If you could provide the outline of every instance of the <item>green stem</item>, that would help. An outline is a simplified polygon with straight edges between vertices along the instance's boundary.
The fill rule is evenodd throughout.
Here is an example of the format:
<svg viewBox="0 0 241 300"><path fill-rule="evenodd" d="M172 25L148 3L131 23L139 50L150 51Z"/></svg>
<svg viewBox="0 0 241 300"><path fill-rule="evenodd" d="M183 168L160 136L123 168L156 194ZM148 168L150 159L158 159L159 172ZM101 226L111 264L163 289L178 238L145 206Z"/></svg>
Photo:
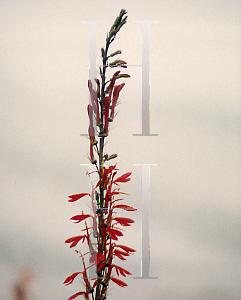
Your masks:
<svg viewBox="0 0 241 300"><path fill-rule="evenodd" d="M116 34L124 23L126 22L126 16L123 20L122 17L126 14L126 10L121 10L120 14L114 23L110 30L109 35L106 40L106 46L105 50L102 50L102 71L100 67L101 80L100 103L101 110L99 127L100 131L99 136L100 139L99 144L99 150L96 145L99 158L99 177L100 181L99 190L100 193L99 198L100 210L100 214L98 218L98 230L99 234L98 243L98 252L104 253L105 249L103 249L103 243L108 241L103 241L102 227L105 226L103 223L104 190L102 179L102 173L104 170L104 142L105 138L104 117L104 100L105 96L106 76L106 70L108 66L108 60L109 56L107 55L110 44L114 41ZM101 271L97 271L97 276L98 280L96 288L95 300L99 300L103 293L104 287L101 290L101 283L104 276L104 270L99 270ZM97 170L98 168L96 164ZM115 32L112 31L115 30Z"/></svg>
<svg viewBox="0 0 241 300"><path fill-rule="evenodd" d="M106 77L105 78L106 70L107 66L106 65L107 59L108 61L107 54L109 46L109 44L107 41L105 52L105 54L103 58L103 69L102 76L101 97L100 101L101 111L100 135L99 158L99 177L101 182L99 187L100 193L100 215L98 219L99 232L100 238L100 242L98 245L98 251L103 251L100 247L102 248L103 241L102 240L102 234L101 229L103 226L103 213L102 209L104 204L104 188L102 184L102 176L101 172L104 170L102 168L104 163L103 159L104 151L104 138L105 140L104 131L104 115L103 111L104 107L103 101L104 102L105 93ZM100 294L101 288L101 283L103 276L102 271L98 271L100 272L97 272L98 282L96 287L96 291L95 300L97 300L98 294Z"/></svg>

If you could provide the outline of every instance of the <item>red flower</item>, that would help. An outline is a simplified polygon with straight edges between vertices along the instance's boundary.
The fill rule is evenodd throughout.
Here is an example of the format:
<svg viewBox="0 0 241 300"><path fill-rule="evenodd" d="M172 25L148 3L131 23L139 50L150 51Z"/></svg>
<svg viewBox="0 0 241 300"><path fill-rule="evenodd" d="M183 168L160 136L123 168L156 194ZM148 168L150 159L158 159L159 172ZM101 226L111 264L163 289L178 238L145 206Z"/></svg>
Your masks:
<svg viewBox="0 0 241 300"><path fill-rule="evenodd" d="M90 160L92 164L96 163L96 161L94 157L93 146L92 141L90 141Z"/></svg>
<svg viewBox="0 0 241 300"><path fill-rule="evenodd" d="M69 202L74 202L87 195L90 195L87 193L80 193L82 194L77 194L69 196L67 197L72 198L67 201Z"/></svg>
<svg viewBox="0 0 241 300"><path fill-rule="evenodd" d="M122 276L126 277L126 273L128 275L132 275L130 272L121 267L116 265L112 265L112 267L115 267L117 275L119 276L119 272Z"/></svg>
<svg viewBox="0 0 241 300"><path fill-rule="evenodd" d="M125 83L121 83L123 84L117 85L115 86L114 89L112 102L112 106L110 118L112 121L114 118L114 110L119 97L119 94L122 88L124 87Z"/></svg>
<svg viewBox="0 0 241 300"><path fill-rule="evenodd" d="M98 264L102 261L106 259L105 258L104 254L100 253L94 253L89 260L91 264L92 263Z"/></svg>
<svg viewBox="0 0 241 300"><path fill-rule="evenodd" d="M125 260L127 259L123 256L129 256L129 253L124 252L117 249L114 250L114 255L116 255L119 259L124 260Z"/></svg>
<svg viewBox="0 0 241 300"><path fill-rule="evenodd" d="M88 130L89 134L89 138L91 142L92 145L96 143L94 129L93 124L90 124Z"/></svg>
<svg viewBox="0 0 241 300"><path fill-rule="evenodd" d="M94 91L91 80L88 80L88 85L91 98L92 108L93 106L94 111L97 115L97 117L98 119L99 111L98 103L97 94L95 90ZM98 115L97 113L98 111Z"/></svg>
<svg viewBox="0 0 241 300"><path fill-rule="evenodd" d="M123 226L131 226L130 223L134 223L134 220L133 220L129 218L120 217L117 217L113 219L115 220L120 224Z"/></svg>
<svg viewBox="0 0 241 300"><path fill-rule="evenodd" d="M71 248L77 245L80 240L83 239L82 243L83 243L86 237L86 235L81 235L83 236L77 236L70 238L65 241L65 243L73 243L70 245L70 249Z"/></svg>
<svg viewBox="0 0 241 300"><path fill-rule="evenodd" d="M116 229L110 228L108 228L106 229L110 236L113 240L118 240L118 236L123 236L123 233L120 231Z"/></svg>
<svg viewBox="0 0 241 300"><path fill-rule="evenodd" d="M85 295L85 297L88 297L88 293L86 292L82 292L84 291L80 292L79 292L73 295L69 298L68 299L68 300L72 300L76 298L76 297L81 295Z"/></svg>
<svg viewBox="0 0 241 300"><path fill-rule="evenodd" d="M127 205L121 204L114 206L114 208L119 208L123 209L127 211L136 211L137 209Z"/></svg>
<svg viewBox="0 0 241 300"><path fill-rule="evenodd" d="M76 276L80 274L82 272L75 272L77 273L73 273L71 276L67 277L65 281L64 282L65 285L68 285L72 283Z"/></svg>
<svg viewBox="0 0 241 300"><path fill-rule="evenodd" d="M76 224L77 223L78 223L89 217L92 217L88 214L83 214L81 215L77 215L71 218L70 220L74 220Z"/></svg>
<svg viewBox="0 0 241 300"><path fill-rule="evenodd" d="M97 94L95 90L93 88L90 93L91 97L91 101L95 114L97 111Z"/></svg>
<svg viewBox="0 0 241 300"><path fill-rule="evenodd" d="M116 82L116 77L119 75L120 71L116 71L118 72L115 72L111 80L111 82L109 88L109 96L111 100L112 91L114 86L115 80Z"/></svg>
<svg viewBox="0 0 241 300"><path fill-rule="evenodd" d="M122 245L116 245L115 243L115 246L120 248L125 251L129 253L134 252L135 252L137 251L129 247Z"/></svg>
<svg viewBox="0 0 241 300"><path fill-rule="evenodd" d="M88 114L90 122L90 125L91 123L93 127L93 109L91 105L89 104L87 107Z"/></svg>
<svg viewBox="0 0 241 300"><path fill-rule="evenodd" d="M105 124L105 133L107 136L108 132L108 125L109 119L108 121L109 115L109 111L110 101L110 97L108 96L106 96L103 101L104 106L104 110Z"/></svg>
<svg viewBox="0 0 241 300"><path fill-rule="evenodd" d="M132 173L133 172L128 172L126 173L114 180L114 183L119 182L127 182L132 178L128 178Z"/></svg>
<svg viewBox="0 0 241 300"><path fill-rule="evenodd" d="M92 84L91 80L88 80L88 86L90 93L92 89Z"/></svg>
<svg viewBox="0 0 241 300"><path fill-rule="evenodd" d="M122 287L128 286L125 282L121 281L121 280L114 277L111 277L111 280L115 283Z"/></svg>

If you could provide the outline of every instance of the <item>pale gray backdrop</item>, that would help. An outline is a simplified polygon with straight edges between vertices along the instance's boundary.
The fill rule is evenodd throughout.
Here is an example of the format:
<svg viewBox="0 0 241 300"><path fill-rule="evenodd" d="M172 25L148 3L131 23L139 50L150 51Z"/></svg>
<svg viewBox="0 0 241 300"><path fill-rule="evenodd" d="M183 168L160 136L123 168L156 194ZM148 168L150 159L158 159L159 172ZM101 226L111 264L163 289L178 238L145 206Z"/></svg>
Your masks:
<svg viewBox="0 0 241 300"><path fill-rule="evenodd" d="M108 300L133 299L186 300L198 299L238 300L241 296L241 224L240 220L241 206L240 109L241 49L241 4L239 0L169 1L109 1L58 0L38 1L0 0L0 46L1 156L0 296L2 300L11 300L12 286L22 265L29 265L36 276L32 287L33 299L44 300L64 300L82 288L77 279L71 286L64 287L62 283L66 277L82 268L80 259L64 242L67 238L78 234L80 227L69 220L73 215L89 209L85 200L74 203L67 203L67 195L88 191L87 167L79 165L87 163L88 140L79 134L86 133L88 124L86 106L88 102L87 82L89 75L89 25L80 21L106 21L97 26L97 54L104 43L107 31L122 8L128 11L128 22L118 35L111 49L122 50L122 58L132 65L141 65L141 24L134 21L158 21L150 25L150 131L159 135L148 137L132 136L141 132L141 68L137 66L128 67L127 71L131 75L121 93L117 116L111 128L107 149L109 154L118 153L118 166L121 172L133 171L131 182L123 184L123 189L131 195L124 202L134 206L141 207L141 167L133 164L158 164L150 168L150 275L159 279L147 280L132 279L141 275L141 211L124 213L136 221L135 225L127 229L121 243L137 249L137 253L125 262L117 262L134 274L125 280L130 287L123 289L111 282ZM87 249L81 243L79 250ZM101 62L98 55L97 63Z"/></svg>

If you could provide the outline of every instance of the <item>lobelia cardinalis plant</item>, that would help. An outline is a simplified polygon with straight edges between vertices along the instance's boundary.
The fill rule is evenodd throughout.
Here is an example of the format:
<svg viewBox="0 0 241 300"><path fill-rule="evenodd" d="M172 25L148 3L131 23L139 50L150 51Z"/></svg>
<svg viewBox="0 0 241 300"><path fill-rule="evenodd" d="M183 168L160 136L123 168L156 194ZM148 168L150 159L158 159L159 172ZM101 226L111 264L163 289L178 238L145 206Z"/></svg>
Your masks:
<svg viewBox="0 0 241 300"><path fill-rule="evenodd" d="M90 145L89 158L90 162L96 167L95 171L98 175L98 182L92 185L92 189L91 193L82 193L69 196L69 202L74 202L86 196L90 197L92 205L93 214L82 214L74 216L70 219L77 223L85 221L85 227L82 231L81 235L69 238L64 242L70 244L70 248L74 247L81 241L86 241L89 248L89 252L83 254L77 250L75 251L80 254L83 265L83 271L78 271L67 277L63 284L67 285L71 284L77 276L83 276L85 290L72 295L68 300L72 300L81 295L88 299L97 300L106 299L108 287L110 280L122 287L128 286L127 284L112 274L115 269L117 277L121 276L133 275L128 271L114 263L114 259L126 260L126 257L135 252L135 250L127 246L119 244L119 238L124 235L122 227L130 226L134 222L131 218L117 217L116 212L120 209L128 211L135 211L136 209L131 206L123 204L117 204L122 200L122 195L127 195L119 189L121 183L129 182L131 171L119 176L116 164L107 167L107 162L117 157L117 154L108 155L104 153L105 139L109 133L109 124L115 119L115 108L121 91L125 84L115 84L119 78L127 78L131 75L121 73L120 71L115 72L111 79L106 82L106 74L107 68L127 67L126 62L119 59L109 62L109 60L116 55L121 54L120 50L108 55L108 50L110 45L114 40L118 32L127 20L126 12L123 8L116 19L107 36L105 49L101 49L102 62L103 64L99 71L100 79L95 79L97 87L96 92L93 88L91 80L88 80L88 86L90 94L91 102L87 107L89 119L89 129L88 127ZM86 270L94 265L96 266L96 274L95 278L88 278ZM84 256L89 254L90 267L86 267ZM86 219L91 220L91 225L87 225ZM95 126L98 129L96 134ZM95 242L91 241L95 238Z"/></svg>

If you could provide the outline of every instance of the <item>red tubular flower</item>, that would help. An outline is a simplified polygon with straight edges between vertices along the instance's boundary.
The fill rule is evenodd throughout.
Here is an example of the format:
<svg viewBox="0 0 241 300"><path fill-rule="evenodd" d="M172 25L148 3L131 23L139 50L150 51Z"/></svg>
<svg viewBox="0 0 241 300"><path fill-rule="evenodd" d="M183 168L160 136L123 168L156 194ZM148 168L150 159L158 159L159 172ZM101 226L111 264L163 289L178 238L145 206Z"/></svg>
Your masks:
<svg viewBox="0 0 241 300"><path fill-rule="evenodd" d="M119 276L119 272L122 276L126 277L126 275L132 275L130 272L121 267L116 265L112 265L112 267L115 267L117 275Z"/></svg>
<svg viewBox="0 0 241 300"><path fill-rule="evenodd" d="M90 123L93 127L93 107L89 104L87 107L88 114L90 122Z"/></svg>
<svg viewBox="0 0 241 300"><path fill-rule="evenodd" d="M90 260L89 258L90 263L94 263L98 265L98 264L104 260L105 260L105 255L99 252L97 254L96 252L91 256Z"/></svg>
<svg viewBox="0 0 241 300"><path fill-rule="evenodd" d="M110 199L111 199L111 196L108 192L108 190L106 194L104 206L107 207Z"/></svg>
<svg viewBox="0 0 241 300"><path fill-rule="evenodd" d="M97 111L97 105L98 101L97 98L97 94L95 90L93 88L90 93L91 97L91 101L95 114Z"/></svg>
<svg viewBox="0 0 241 300"><path fill-rule="evenodd" d="M93 218L93 235L96 239L97 237L97 228L96 213L96 209L97 207L95 197L96 199L96 192L92 184L92 189L91 198L92 202Z"/></svg>
<svg viewBox="0 0 241 300"><path fill-rule="evenodd" d="M111 280L115 283L122 287L128 286L125 282L121 281L121 280L114 277L111 277Z"/></svg>
<svg viewBox="0 0 241 300"><path fill-rule="evenodd" d="M96 108L97 106L96 115L96 121L98 127L100 124L100 119L99 108L99 104L97 99Z"/></svg>
<svg viewBox="0 0 241 300"><path fill-rule="evenodd" d="M135 252L137 251L133 249L124 245L119 245L115 244L115 247L118 247L127 252L128 253Z"/></svg>
<svg viewBox="0 0 241 300"><path fill-rule="evenodd" d="M97 270L100 271L104 267L108 265L109 266L111 266L112 261L113 257L113 252L112 254L113 246L111 243L109 251L107 258L100 262L100 264L98 266ZM111 270L109 270L109 271L111 275Z"/></svg>
<svg viewBox="0 0 241 300"><path fill-rule="evenodd" d="M119 208L123 209L127 211L136 211L137 209L127 205L121 204L114 206L114 208Z"/></svg>
<svg viewBox="0 0 241 300"><path fill-rule="evenodd" d="M91 163L94 163L92 164L96 163L96 161L94 157L93 145L96 143L95 137L94 128L91 122L88 129L89 133L90 145L90 159Z"/></svg>
<svg viewBox="0 0 241 300"><path fill-rule="evenodd" d="M106 189L108 182L108 175L112 173L114 169L115 170L116 169L116 165L112 166L111 165L108 169L104 167L102 168L104 169L102 173L102 185L104 189Z"/></svg>
<svg viewBox="0 0 241 300"><path fill-rule="evenodd" d="M91 80L89 80L88 83L88 85L90 93L92 106L94 111L96 115L97 125L101 124L100 123L99 108L99 106L98 99L96 91L94 90L92 84ZM99 87L98 81L96 81L98 85L98 89Z"/></svg>
<svg viewBox="0 0 241 300"><path fill-rule="evenodd" d="M106 230L109 234L112 239L114 240L118 240L118 236L123 236L123 233L120 231L116 229L111 228L107 228Z"/></svg>
<svg viewBox="0 0 241 300"><path fill-rule="evenodd" d="M130 254L126 252L121 251L117 249L114 250L114 255L116 255L119 259L124 260L125 260L127 259L123 256L129 256Z"/></svg>
<svg viewBox="0 0 241 300"><path fill-rule="evenodd" d="M70 220L74 220L76 224L77 223L78 223L89 217L92 217L88 214L83 214L81 215L77 215L72 217Z"/></svg>
<svg viewBox="0 0 241 300"><path fill-rule="evenodd" d="M95 156L94 158L93 145L91 141L90 142L90 160L92 164L96 163Z"/></svg>
<svg viewBox="0 0 241 300"><path fill-rule="evenodd" d="M133 172L128 172L126 173L114 180L115 185L117 182L127 182L132 178L128 178L132 173Z"/></svg>
<svg viewBox="0 0 241 300"><path fill-rule="evenodd" d="M76 276L80 274L82 272L75 272L77 273L73 273L71 276L67 277L65 281L64 282L65 285L67 285L71 284L76 277Z"/></svg>
<svg viewBox="0 0 241 300"><path fill-rule="evenodd" d="M116 71L118 72L115 72L111 80L111 82L109 88L109 96L111 100L111 98L112 92L116 79L120 72L121 71Z"/></svg>
<svg viewBox="0 0 241 300"><path fill-rule="evenodd" d="M76 297L81 295L85 295L85 298L87 296L88 298L88 293L86 292L81 291L83 292L79 292L73 295L69 298L68 299L68 300L72 300L76 298Z"/></svg>
<svg viewBox="0 0 241 300"><path fill-rule="evenodd" d="M99 79L95 78L95 81L97 85L97 95L99 98L100 94L100 83Z"/></svg>
<svg viewBox="0 0 241 300"><path fill-rule="evenodd" d="M87 195L90 195L87 193L80 193L82 194L77 194L69 196L67 197L71 198L67 201L70 202L74 202Z"/></svg>
<svg viewBox="0 0 241 300"><path fill-rule="evenodd" d="M108 96L107 95L104 99L103 104L104 102L104 110L105 126L105 133L107 136L108 132L108 125L109 119L108 121L109 115L109 111L110 101L110 97Z"/></svg>
<svg viewBox="0 0 241 300"><path fill-rule="evenodd" d="M90 124L88 129L90 141L91 141L92 145L95 144L95 136L94 129L93 125Z"/></svg>
<svg viewBox="0 0 241 300"><path fill-rule="evenodd" d="M65 241L65 243L71 243L70 248L71 248L77 245L80 240L83 239L82 243L83 243L86 237L86 235L81 235L83 236L77 236L70 238Z"/></svg>
<svg viewBox="0 0 241 300"><path fill-rule="evenodd" d="M115 107L119 97L119 94L122 88L124 87L125 83L121 83L123 84L117 85L115 86L114 89L112 102L112 106L110 118L112 121L114 118L114 113Z"/></svg>
<svg viewBox="0 0 241 300"><path fill-rule="evenodd" d="M93 90L93 86L91 80L88 80L88 86L91 97L91 102L94 109L94 111L96 111L95 106L96 103L95 98L95 94L92 92L96 92ZM97 98L97 95L96 96Z"/></svg>
<svg viewBox="0 0 241 300"><path fill-rule="evenodd" d="M91 80L88 80L88 86L90 93L92 89L92 84Z"/></svg>
<svg viewBox="0 0 241 300"><path fill-rule="evenodd" d="M115 220L120 224L123 226L131 226L130 223L134 223L134 220L133 220L129 218L120 217L117 217L113 219Z"/></svg>

